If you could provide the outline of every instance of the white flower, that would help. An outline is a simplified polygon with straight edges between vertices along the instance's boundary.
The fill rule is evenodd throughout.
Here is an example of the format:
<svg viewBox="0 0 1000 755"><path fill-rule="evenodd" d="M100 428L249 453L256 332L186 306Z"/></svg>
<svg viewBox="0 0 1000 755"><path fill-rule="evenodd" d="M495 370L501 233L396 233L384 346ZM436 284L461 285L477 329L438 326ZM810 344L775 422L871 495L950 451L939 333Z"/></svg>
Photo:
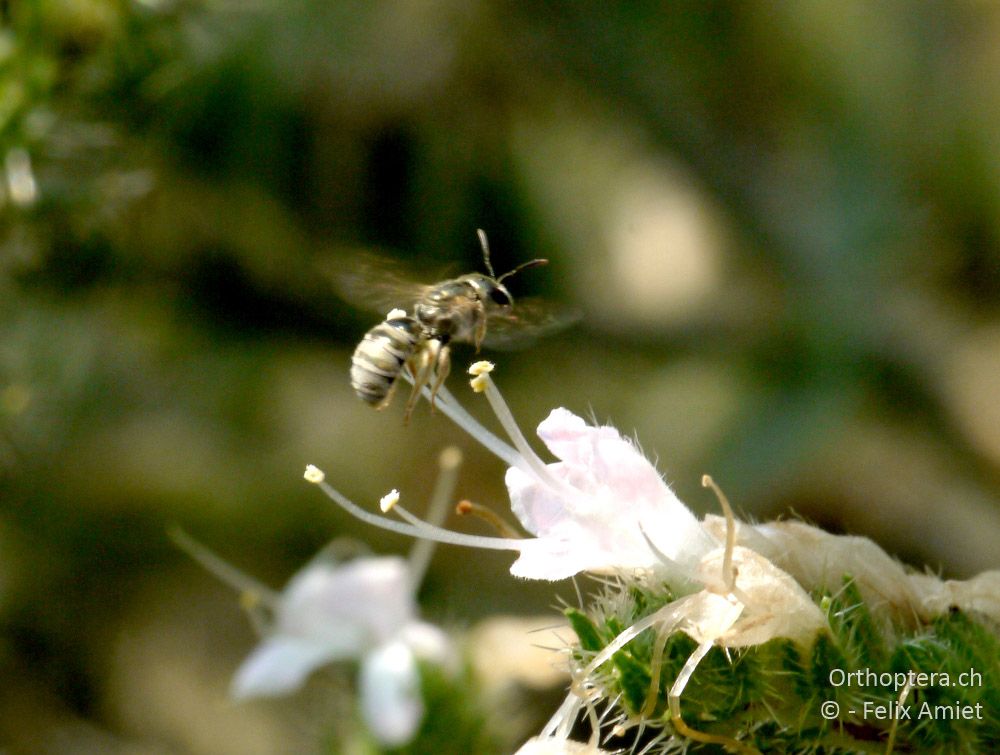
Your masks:
<svg viewBox="0 0 1000 755"><path fill-rule="evenodd" d="M254 581L178 529L171 532L176 543L210 571L242 592L263 640L239 668L230 687L234 699L277 696L295 692L314 670L332 661L354 659L360 661L359 688L362 715L372 734L385 746L405 745L415 735L424 714L417 658L450 664L454 660L449 640L441 630L418 619L415 594L431 558L434 543L424 540L416 542L407 560L399 557L359 557L345 562L335 557L345 544L335 540L295 574L280 594ZM427 512L432 521L442 520L453 494L462 457L457 448L446 448L439 458L440 472ZM310 464L304 472L305 479L326 489L325 473ZM382 501L390 509L400 498L395 490Z"/></svg>
<svg viewBox="0 0 1000 755"><path fill-rule="evenodd" d="M518 551L519 555L510 572L518 577L556 581L582 572L663 571L675 570L683 580L694 580L700 559L719 544L677 497L635 445L611 427L592 427L566 409L557 408L538 426L538 435L559 461L546 465L527 443L490 376L492 365L482 361L471 368L474 390L485 394L514 446L508 445L473 419L443 385L438 392L437 407L510 466L505 477L513 513L532 537L520 538L479 537L448 531L423 522L398 505L391 509L407 522L395 521L366 512L326 483L321 474L306 476L338 504L362 520L387 529L437 541L474 547Z"/></svg>
<svg viewBox="0 0 1000 755"><path fill-rule="evenodd" d="M522 525L538 539L536 544L524 549L510 571L516 576L556 580L584 571L657 568L661 562L657 554L649 547L644 532L655 544L661 554L690 569L715 543L633 443L623 438L614 427L592 427L566 409L557 408L538 426L537 435L560 461L546 466L547 476L516 465L505 474L512 510Z"/></svg>

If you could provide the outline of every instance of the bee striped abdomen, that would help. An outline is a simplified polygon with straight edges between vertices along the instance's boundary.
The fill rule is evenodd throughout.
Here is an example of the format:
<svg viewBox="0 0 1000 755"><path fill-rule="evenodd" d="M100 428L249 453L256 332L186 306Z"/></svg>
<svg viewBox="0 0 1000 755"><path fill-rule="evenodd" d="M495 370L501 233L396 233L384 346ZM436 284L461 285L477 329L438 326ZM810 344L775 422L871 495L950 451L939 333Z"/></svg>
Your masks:
<svg viewBox="0 0 1000 755"><path fill-rule="evenodd" d="M389 395L394 383L406 363L414 354L421 341L423 328L416 319L406 315L385 320L369 330L352 355L351 384L359 398L372 405L381 405Z"/></svg>

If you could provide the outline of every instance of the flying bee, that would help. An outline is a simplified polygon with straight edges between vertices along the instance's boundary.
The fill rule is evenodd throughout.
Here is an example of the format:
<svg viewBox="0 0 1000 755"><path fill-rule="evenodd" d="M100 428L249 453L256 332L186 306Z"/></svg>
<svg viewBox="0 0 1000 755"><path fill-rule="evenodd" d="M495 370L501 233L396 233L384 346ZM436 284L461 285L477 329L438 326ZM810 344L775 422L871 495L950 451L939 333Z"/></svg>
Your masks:
<svg viewBox="0 0 1000 755"><path fill-rule="evenodd" d="M531 260L498 277L493 271L486 234L479 228L478 233L487 274L472 273L411 291L412 315L401 309L391 310L385 320L369 330L354 351L350 373L352 386L358 397L381 410L390 403L401 373L406 369L412 378L413 388L405 408L404 423L408 420L423 387L431 383L431 404L450 371L450 347L452 343L470 343L478 350L486 337L488 323L514 322L513 299L502 281L523 270L548 263L543 259Z"/></svg>

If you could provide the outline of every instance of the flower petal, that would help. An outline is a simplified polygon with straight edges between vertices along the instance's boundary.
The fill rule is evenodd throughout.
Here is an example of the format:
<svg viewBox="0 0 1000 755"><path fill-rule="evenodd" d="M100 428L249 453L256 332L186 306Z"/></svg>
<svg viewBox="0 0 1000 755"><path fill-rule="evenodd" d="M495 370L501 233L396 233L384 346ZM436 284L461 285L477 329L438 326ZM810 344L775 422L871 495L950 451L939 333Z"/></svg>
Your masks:
<svg viewBox="0 0 1000 755"><path fill-rule="evenodd" d="M513 512L528 531L547 544L526 547L511 572L527 578L558 579L584 570L597 571L658 567L661 557L648 546L647 535L660 553L682 567L683 573L692 574L702 556L718 544L660 477L655 468L632 443L611 427L592 427L566 409L557 408L539 425L538 435L561 461L547 466L550 480L514 466L505 475Z"/></svg>
<svg viewBox="0 0 1000 755"><path fill-rule="evenodd" d="M359 558L347 563L337 563L331 559L322 557L313 560L292 578L282 595L277 618L278 634L331 644L338 649L353 646L357 655L367 646L377 645L387 640L413 619L416 613L407 562L398 557Z"/></svg>
<svg viewBox="0 0 1000 755"><path fill-rule="evenodd" d="M286 637L274 637L261 643L241 665L232 682L230 693L234 699L279 696L296 691L314 669L337 658L336 650L327 645Z"/></svg>
<svg viewBox="0 0 1000 755"><path fill-rule="evenodd" d="M381 646L364 658L360 676L360 692L362 715L372 733L384 746L398 746L407 743L415 734L423 716L424 708L420 693L420 683L416 661L409 647L403 641L394 641Z"/></svg>
<svg viewBox="0 0 1000 755"><path fill-rule="evenodd" d="M656 469L628 439L623 438L615 428L609 426L597 427L588 426L583 419L562 408L556 408L538 427L538 435L554 454L573 470L569 481L576 486L593 488L600 487L612 489L621 498L627 500L660 500L668 497L684 508L665 484Z"/></svg>
<svg viewBox="0 0 1000 755"><path fill-rule="evenodd" d="M450 638L443 630L429 623L421 621L413 621L405 626L397 636L401 640L408 646L417 658L438 663L448 663L453 660L454 648Z"/></svg>
<svg viewBox="0 0 1000 755"><path fill-rule="evenodd" d="M511 566L510 573L515 577L553 581L564 579L586 570L599 570L603 563L607 558L595 549L583 547L584 543L563 540L551 537L526 540L518 558Z"/></svg>

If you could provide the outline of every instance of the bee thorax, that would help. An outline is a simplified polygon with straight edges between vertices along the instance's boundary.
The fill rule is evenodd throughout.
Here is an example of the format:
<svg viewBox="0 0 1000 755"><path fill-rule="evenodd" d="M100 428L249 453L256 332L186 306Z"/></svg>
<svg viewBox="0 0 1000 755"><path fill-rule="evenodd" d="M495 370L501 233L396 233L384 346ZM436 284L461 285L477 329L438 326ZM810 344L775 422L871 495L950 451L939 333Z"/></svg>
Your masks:
<svg viewBox="0 0 1000 755"><path fill-rule="evenodd" d="M445 342L454 341L470 342L486 317L486 312L477 294L477 290L467 282L459 279L445 282L431 289L415 306L414 315L424 327L429 337Z"/></svg>

